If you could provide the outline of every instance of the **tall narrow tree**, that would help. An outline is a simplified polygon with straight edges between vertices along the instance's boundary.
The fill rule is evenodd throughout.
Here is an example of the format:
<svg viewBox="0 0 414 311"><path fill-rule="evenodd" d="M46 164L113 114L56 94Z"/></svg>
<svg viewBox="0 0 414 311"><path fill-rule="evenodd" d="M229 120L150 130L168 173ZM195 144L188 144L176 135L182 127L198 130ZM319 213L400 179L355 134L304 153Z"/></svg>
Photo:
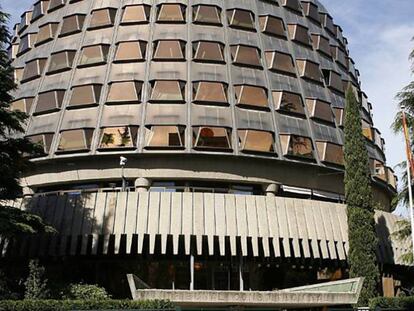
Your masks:
<svg viewBox="0 0 414 311"><path fill-rule="evenodd" d="M345 133L345 192L346 198L349 229L349 255L350 277L364 277L365 280L359 303L360 306L367 306L370 299L377 296L377 290L379 279L379 271L376 260L377 237L376 239L373 201L373 197L371 185L371 178L368 153L366 146L366 142L362 132L362 127L360 113L360 106L351 87L347 92L344 129Z"/></svg>

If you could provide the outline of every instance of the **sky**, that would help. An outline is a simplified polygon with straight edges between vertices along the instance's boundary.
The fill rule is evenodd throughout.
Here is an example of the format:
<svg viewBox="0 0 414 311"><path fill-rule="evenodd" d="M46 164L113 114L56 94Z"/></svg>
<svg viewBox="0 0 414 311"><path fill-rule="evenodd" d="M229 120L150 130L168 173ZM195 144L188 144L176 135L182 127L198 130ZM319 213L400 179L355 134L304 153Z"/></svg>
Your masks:
<svg viewBox="0 0 414 311"><path fill-rule="evenodd" d="M369 101L373 104L374 120L375 125L381 132L386 141L386 153L389 166L393 167L404 159L405 155L403 139L392 132L390 127L397 110L395 95L414 78L411 74L408 56L410 52L414 47L414 41L410 41L414 36L414 20L412 16L414 9L414 0L321 0L334 19L335 23L341 26L349 42L350 54L361 74L362 88L369 97ZM22 12L36 1L32 0L0 0L0 6L12 15L12 23L17 23Z"/></svg>

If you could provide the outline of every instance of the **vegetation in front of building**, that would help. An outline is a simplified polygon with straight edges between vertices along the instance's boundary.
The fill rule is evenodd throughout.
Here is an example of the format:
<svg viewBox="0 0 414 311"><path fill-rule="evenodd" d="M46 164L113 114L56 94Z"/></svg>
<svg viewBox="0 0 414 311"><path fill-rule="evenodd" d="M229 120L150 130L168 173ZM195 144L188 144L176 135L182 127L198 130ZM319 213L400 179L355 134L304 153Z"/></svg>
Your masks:
<svg viewBox="0 0 414 311"><path fill-rule="evenodd" d="M375 230L373 195L371 185L371 175L369 167L369 159L365 139L363 135L360 114L360 106L351 88L349 88L346 96L347 100L345 115L345 124L344 128L345 134L345 193L346 197L349 231L349 253L350 277L364 277L365 279L358 306L367 306L370 300L378 295L379 271L376 261L377 240Z"/></svg>
<svg viewBox="0 0 414 311"><path fill-rule="evenodd" d="M377 297L371 300L369 304L370 309L374 310L377 309L385 309L414 310L414 296L408 296L406 297L399 297L391 298L381 297Z"/></svg>

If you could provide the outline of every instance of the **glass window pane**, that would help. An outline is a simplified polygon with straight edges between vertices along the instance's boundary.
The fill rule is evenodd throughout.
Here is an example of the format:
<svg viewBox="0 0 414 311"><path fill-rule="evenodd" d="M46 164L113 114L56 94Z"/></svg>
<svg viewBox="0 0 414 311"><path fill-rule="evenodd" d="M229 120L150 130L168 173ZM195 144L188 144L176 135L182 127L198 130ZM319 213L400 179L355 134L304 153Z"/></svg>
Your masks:
<svg viewBox="0 0 414 311"><path fill-rule="evenodd" d="M148 22L149 18L150 10L150 6L144 5L132 5L130 6L125 6L124 10L121 23L123 24L144 23Z"/></svg>
<svg viewBox="0 0 414 311"><path fill-rule="evenodd" d="M194 43L195 49L195 53L194 58L195 60L204 61L219 62L223 62L224 60L223 49L223 45L217 42L214 42L202 41L195 44Z"/></svg>
<svg viewBox="0 0 414 311"><path fill-rule="evenodd" d="M305 116L305 112L302 98L300 94L293 93L285 91L274 91L276 92L272 92L273 97L276 108L279 112L283 112L291 114L296 114L301 116Z"/></svg>
<svg viewBox="0 0 414 311"><path fill-rule="evenodd" d="M64 6L66 1L67 0L51 0L49 6L48 10L49 12L57 9Z"/></svg>
<svg viewBox="0 0 414 311"><path fill-rule="evenodd" d="M65 93L64 89L59 91L53 91L41 93L39 94L37 103L35 111L36 114L56 111L60 109L62 105Z"/></svg>
<svg viewBox="0 0 414 311"><path fill-rule="evenodd" d="M26 82L33 79L39 78L43 73L45 67L46 61L46 59L37 59L30 61L26 64L23 75L22 82Z"/></svg>
<svg viewBox="0 0 414 311"><path fill-rule="evenodd" d="M53 139L53 135L52 133L48 133L48 134L35 135L26 137L34 144L37 145L42 148L42 154L39 154L35 156L40 156L48 154L50 150L51 144Z"/></svg>
<svg viewBox="0 0 414 311"><path fill-rule="evenodd" d="M129 42L120 42L118 45L115 57L115 61L120 62L127 62L140 61L144 60L144 57L146 53L146 42L140 41L131 41Z"/></svg>
<svg viewBox="0 0 414 311"><path fill-rule="evenodd" d="M343 126L344 124L344 109L342 108L334 107L333 109L336 121L336 124L339 126Z"/></svg>
<svg viewBox="0 0 414 311"><path fill-rule="evenodd" d="M49 66L48 70L48 74L55 73L70 69L72 68L73 61L76 53L76 51L65 51L54 54L52 54L51 57Z"/></svg>
<svg viewBox="0 0 414 311"><path fill-rule="evenodd" d="M53 39L55 35L59 24L57 23L50 23L45 25L44 25L39 28L39 31L37 36L36 45L40 45L41 44L49 41Z"/></svg>
<svg viewBox="0 0 414 311"><path fill-rule="evenodd" d="M280 135L283 152L285 156L290 156L314 159L313 152L312 142L310 138L294 135L290 135L282 134Z"/></svg>
<svg viewBox="0 0 414 311"><path fill-rule="evenodd" d="M96 65L101 64L106 62L109 50L109 46L107 45L95 45L93 46L89 46L82 49L79 65L82 66Z"/></svg>
<svg viewBox="0 0 414 311"><path fill-rule="evenodd" d="M289 9L297 12L301 12L301 6L299 2L299 0L281 0L283 6Z"/></svg>
<svg viewBox="0 0 414 311"><path fill-rule="evenodd" d="M302 1L302 4L303 10L306 16L310 18L315 22L319 24L320 24L320 18L319 13L318 6L311 2L308 2Z"/></svg>
<svg viewBox="0 0 414 311"><path fill-rule="evenodd" d="M322 82L322 75L318 64L308 60L297 60L297 63L301 77L306 78L312 80L316 82Z"/></svg>
<svg viewBox="0 0 414 311"><path fill-rule="evenodd" d="M115 103L124 102L128 103L133 102L140 102L141 100L142 83L135 81L127 81L125 82L115 82L110 85L107 99L107 103Z"/></svg>
<svg viewBox="0 0 414 311"><path fill-rule="evenodd" d="M232 61L236 64L250 66L261 67L261 62L258 49L254 47L252 47L239 45L237 46L231 46Z"/></svg>
<svg viewBox="0 0 414 311"><path fill-rule="evenodd" d="M251 30L255 30L253 13L249 11L245 10L237 9L233 9L235 10L229 10L227 13L229 25L233 27L241 28Z"/></svg>
<svg viewBox="0 0 414 311"><path fill-rule="evenodd" d="M269 69L284 73L295 75L296 73L292 56L289 54L287 54L279 52L266 52L266 58L268 66Z"/></svg>
<svg viewBox="0 0 414 311"><path fill-rule="evenodd" d="M238 131L240 146L240 150L249 152L274 152L274 141L273 134L269 132L260 131L254 130L240 130Z"/></svg>
<svg viewBox="0 0 414 311"><path fill-rule="evenodd" d="M84 21L85 19L85 15L70 15L72 16L68 16L63 19L63 24L61 29L60 36L64 36L79 32L82 30Z"/></svg>
<svg viewBox="0 0 414 311"><path fill-rule="evenodd" d="M272 16L260 16L259 19L260 31L270 35L282 37L286 37L285 31L285 27L282 19Z"/></svg>
<svg viewBox="0 0 414 311"><path fill-rule="evenodd" d="M28 98L22 98L18 100L12 102L10 108L12 111L16 111L16 110L29 114L33 103L34 98L32 97Z"/></svg>
<svg viewBox="0 0 414 311"><path fill-rule="evenodd" d="M90 23L89 29L95 29L105 27L112 26L114 22L116 14L116 9L100 9L92 12L92 15Z"/></svg>
<svg viewBox="0 0 414 311"><path fill-rule="evenodd" d="M166 60L171 59L175 60L180 59L184 59L185 43L178 40L163 40L156 42L155 47L154 59L159 60Z"/></svg>
<svg viewBox="0 0 414 311"><path fill-rule="evenodd" d="M58 149L58 152L67 151L86 151L90 149L91 141L93 133L93 130L86 130L81 129L75 130L65 131L61 133Z"/></svg>
<svg viewBox="0 0 414 311"><path fill-rule="evenodd" d="M197 102L221 103L228 103L227 96L227 87L223 83L213 82L207 82L203 81L203 82L194 83L194 101Z"/></svg>
<svg viewBox="0 0 414 311"><path fill-rule="evenodd" d="M332 58L331 53L331 49L329 41L329 39L324 37L324 36L313 34L311 35L312 39L313 47L324 55L330 58Z"/></svg>
<svg viewBox="0 0 414 311"><path fill-rule="evenodd" d="M157 21L160 22L181 22L185 21L184 8L184 7L178 4L162 4L159 9Z"/></svg>
<svg viewBox="0 0 414 311"><path fill-rule="evenodd" d="M326 102L320 100L314 99L306 99L306 104L308 108L309 114L310 112L310 117L318 119L323 121L330 122L334 122L334 117L330 104Z"/></svg>
<svg viewBox="0 0 414 311"><path fill-rule="evenodd" d="M93 105L97 105L99 102L100 95L101 91L101 85L84 85L82 86L77 86L73 88L71 98L69 104L70 107L85 106Z"/></svg>
<svg viewBox="0 0 414 311"><path fill-rule="evenodd" d="M209 5L198 5L194 7L193 8L193 18L194 22L200 23L215 24L221 25L221 10L217 7Z"/></svg>
<svg viewBox="0 0 414 311"><path fill-rule="evenodd" d="M320 158L322 162L325 162L341 166L344 165L344 157L343 146L335 144L329 142L317 141L316 144L318 153Z"/></svg>
<svg viewBox="0 0 414 311"><path fill-rule="evenodd" d="M124 127L111 127L102 129L101 134L99 148L106 149L129 148L134 148L136 145L138 127L132 127L126 126Z"/></svg>
<svg viewBox="0 0 414 311"><path fill-rule="evenodd" d="M228 150L232 148L231 139L231 130L226 128L216 127L194 127L193 132L193 142L195 148L208 149L221 149Z"/></svg>
<svg viewBox="0 0 414 311"><path fill-rule="evenodd" d="M153 126L147 129L146 136L146 148L181 148L185 147L185 128L176 126Z"/></svg>
<svg viewBox="0 0 414 311"><path fill-rule="evenodd" d="M153 87L151 95L151 101L183 101L185 100L183 92L184 85L178 81L164 80L160 80L153 82Z"/></svg>
<svg viewBox="0 0 414 311"><path fill-rule="evenodd" d="M268 107L267 93L265 89L260 87L253 86L247 85L240 85L235 87L235 93L238 106L239 105L243 105L257 107Z"/></svg>
<svg viewBox="0 0 414 311"><path fill-rule="evenodd" d="M308 32L308 28L305 27L301 25L295 24L288 24L288 30L289 36L291 40L305 45L310 46L311 44L310 38Z"/></svg>

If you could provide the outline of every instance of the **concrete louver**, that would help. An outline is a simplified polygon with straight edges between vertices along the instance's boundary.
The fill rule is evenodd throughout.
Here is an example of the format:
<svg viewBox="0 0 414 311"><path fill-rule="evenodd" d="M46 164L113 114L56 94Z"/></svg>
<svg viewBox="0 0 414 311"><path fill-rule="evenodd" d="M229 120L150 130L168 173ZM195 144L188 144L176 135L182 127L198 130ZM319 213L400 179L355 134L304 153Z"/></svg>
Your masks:
<svg viewBox="0 0 414 311"><path fill-rule="evenodd" d="M7 247L3 242L3 253L30 256L94 255L101 254L136 253L140 254L144 252L166 254L170 248L173 253L215 255L281 257L343 261L347 259L348 241L346 206L341 204L291 198L202 193L175 193L102 192L98 193L69 194L38 196L15 202L15 206L29 210L41 216L58 230L59 235L26 237ZM399 218L389 213L377 212L376 217L379 242L378 256L381 263L403 264L400 257L408 250L402 244L392 240L391 235L397 228Z"/></svg>

